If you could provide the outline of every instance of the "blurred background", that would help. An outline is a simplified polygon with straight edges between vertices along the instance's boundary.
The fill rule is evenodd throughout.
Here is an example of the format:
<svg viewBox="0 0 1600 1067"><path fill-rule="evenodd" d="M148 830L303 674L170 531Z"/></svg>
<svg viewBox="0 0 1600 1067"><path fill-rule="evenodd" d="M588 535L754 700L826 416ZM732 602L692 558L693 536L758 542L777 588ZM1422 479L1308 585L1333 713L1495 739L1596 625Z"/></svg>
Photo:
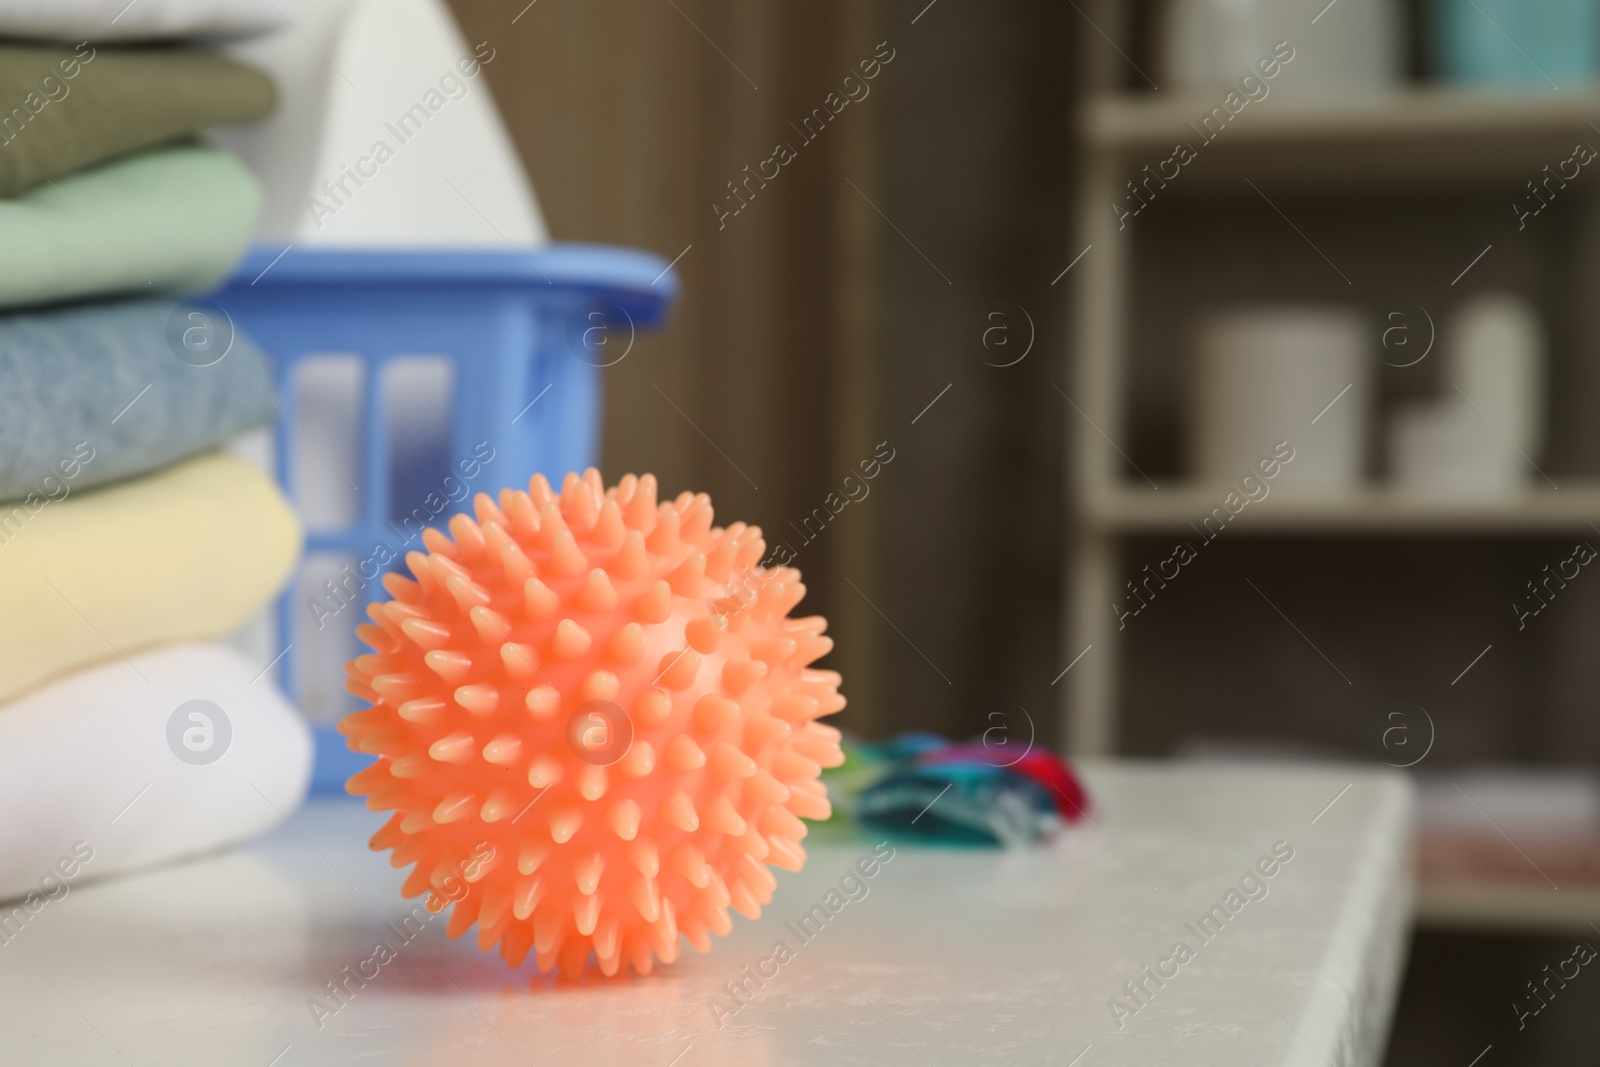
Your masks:
<svg viewBox="0 0 1600 1067"><path fill-rule="evenodd" d="M1567 990L1533 1033L1520 1033L1509 1004L1600 915L1599 584L1585 574L1600 536L1596 283L1600 281L1600 221L1588 166L1600 141L1600 15L1586 0L1155 0L1066 3L635 4L542 0L524 10L489 77L555 234L641 246L673 258L684 288L671 325L604 373L606 471L656 469L667 488L708 488L719 508L794 544L817 609L830 617L851 703L843 725L871 738L915 727L972 736L994 711L1026 710L1042 741L1085 754L1363 759L1410 767L1422 791L1419 929L1390 1055L1393 1063L1466 1063L1489 1042L1515 1042L1514 1062L1574 1062L1593 1041L1600 985ZM823 531L803 523L881 441L896 457ZM801 124L875 48L894 58L817 133ZM455 0L469 39L490 34L505 5ZM778 140L798 149L772 182L749 181Z"/></svg>
<svg viewBox="0 0 1600 1067"><path fill-rule="evenodd" d="M670 330L640 339L629 357L606 370L603 457L607 474L651 469L666 488L710 491L720 516L753 522L794 548L816 610L828 616L850 684L850 727L872 736L918 727L959 735L979 729L989 702L1029 708L1044 738L1055 740L1063 528L1064 405L1048 383L1061 377L1066 287L1053 286L1071 242L1075 147L1064 134L1075 92L1080 16L1049 3L936 18L889 4L562 4L541 0L505 35L502 4L455 3L466 36L504 38L508 61L487 71L555 237L647 247L675 263L683 287ZM885 442L894 460L848 505L844 481ZM796 153L771 182L773 152L781 141ZM862 61L883 62L872 79L862 77Z"/></svg>
<svg viewBox="0 0 1600 1067"><path fill-rule="evenodd" d="M0 78L25 105L1 119L0 219L10 256L0 266L0 499L0 583L15 610L0 621L0 701L31 851L0 849L0 893L23 895L78 811L132 813L100 848L96 876L208 850L258 833L311 793L337 793L358 762L333 725L363 703L343 688L360 606L384 595L377 577L477 490L598 462L607 480L653 471L664 494L708 491L721 523L752 522L806 576L805 612L826 615L849 705L833 722L865 742L916 732L1012 740L1083 759L1336 761L1399 768L1418 787L1416 930L1388 1056L1393 1065L1589 1062L1600 1028L1600 978L1549 976L1600 928L1600 360L1600 0L647 0L247 0L36 6L0 3ZM197 772L229 751L230 717L270 789ZM67 712L82 715L97 773L67 763ZM215 682L229 707L189 697Z"/></svg>

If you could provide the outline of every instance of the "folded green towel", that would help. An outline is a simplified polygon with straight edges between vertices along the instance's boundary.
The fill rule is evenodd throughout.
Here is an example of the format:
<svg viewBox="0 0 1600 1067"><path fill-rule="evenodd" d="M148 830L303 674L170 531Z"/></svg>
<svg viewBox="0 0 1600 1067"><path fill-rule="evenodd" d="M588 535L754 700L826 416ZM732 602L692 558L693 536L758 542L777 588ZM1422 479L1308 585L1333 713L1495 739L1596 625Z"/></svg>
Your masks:
<svg viewBox="0 0 1600 1067"><path fill-rule="evenodd" d="M228 153L206 147L186 146L150 151L51 181L16 199L0 200L0 307L9 307L119 292L192 293L210 289L227 275L248 245L260 207L261 193L251 174Z"/></svg>
<svg viewBox="0 0 1600 1067"><path fill-rule="evenodd" d="M346 4L316 12L298 12L293 0L89 0L0 0L0 35L42 40L89 41L125 41L244 37L284 28L291 18L320 21L343 15L350 5Z"/></svg>
<svg viewBox="0 0 1600 1067"><path fill-rule="evenodd" d="M113 49L83 44L74 49L51 46L0 44L0 196L11 197L47 180L111 158L197 132L208 127L261 119L270 113L275 103L275 88L269 76L251 67L208 53L165 48Z"/></svg>
<svg viewBox="0 0 1600 1067"><path fill-rule="evenodd" d="M119 302L40 313L0 316L0 500L58 496L160 467L274 419L273 384L263 355L225 322L165 300ZM210 352L184 348L185 340L211 340Z"/></svg>

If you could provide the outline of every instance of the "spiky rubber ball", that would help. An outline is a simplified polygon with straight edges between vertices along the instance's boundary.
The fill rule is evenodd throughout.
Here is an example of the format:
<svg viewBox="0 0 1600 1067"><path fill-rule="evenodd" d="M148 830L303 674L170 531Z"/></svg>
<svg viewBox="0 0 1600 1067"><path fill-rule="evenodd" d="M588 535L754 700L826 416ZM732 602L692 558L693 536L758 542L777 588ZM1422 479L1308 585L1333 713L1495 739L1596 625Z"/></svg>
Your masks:
<svg viewBox="0 0 1600 1067"><path fill-rule="evenodd" d="M797 569L762 565L766 548L759 528L740 523L715 528L709 496L687 493L658 504L655 478L627 476L609 490L592 469L567 476L559 494L539 475L527 490L475 497L475 517L458 513L405 558L413 577L384 576L392 600L372 604L358 634L374 651L347 664L348 688L373 706L348 715L339 725L354 750L379 757L346 786L372 809L395 812L370 841L398 867L414 864L402 893L455 901L447 932L455 938L477 922L479 944L517 967L532 948L539 970L580 974L591 952L608 977L629 964L641 974L678 956L681 935L701 953L731 928L729 906L753 920L776 886L768 865L798 871L805 860L803 819L826 819L831 811L819 770L842 763L838 730L813 720L844 707L838 673L808 667L833 646L821 617L788 618L805 591Z"/></svg>

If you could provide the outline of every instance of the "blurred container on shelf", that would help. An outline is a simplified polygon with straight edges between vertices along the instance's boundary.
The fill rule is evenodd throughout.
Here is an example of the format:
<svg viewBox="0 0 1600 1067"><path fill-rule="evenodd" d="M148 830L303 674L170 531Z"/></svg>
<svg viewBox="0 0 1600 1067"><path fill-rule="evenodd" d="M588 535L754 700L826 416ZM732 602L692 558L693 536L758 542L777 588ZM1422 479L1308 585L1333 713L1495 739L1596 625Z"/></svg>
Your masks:
<svg viewBox="0 0 1600 1067"><path fill-rule="evenodd" d="M1199 481L1215 484L1238 483L1246 473L1262 478L1261 462L1275 458L1282 462L1268 490L1332 496L1357 489L1363 477L1371 386L1372 354L1363 314L1357 309L1335 306L1263 306L1222 312L1202 322L1197 330L1192 371L1190 426L1190 474Z"/></svg>
<svg viewBox="0 0 1600 1067"><path fill-rule="evenodd" d="M1517 467L1521 461L1478 413L1458 397L1403 405L1393 413L1388 431L1392 484L1401 489L1431 496L1495 496L1517 487L1523 480ZM1509 452L1516 465L1507 465L1504 455Z"/></svg>
<svg viewBox="0 0 1600 1067"><path fill-rule="evenodd" d="M1548 878L1559 884L1600 885L1600 779L1588 770L1484 766L1418 775L1418 852L1423 879L1432 882L1500 882L1545 884Z"/></svg>
<svg viewBox="0 0 1600 1067"><path fill-rule="evenodd" d="M1531 457L1543 448L1545 432L1545 337L1538 314L1528 301L1511 293L1485 293L1474 296L1454 311L1444 334L1447 373L1456 392L1472 402L1505 438L1506 444Z"/></svg>
<svg viewBox="0 0 1600 1067"><path fill-rule="evenodd" d="M1431 18L1435 63L1443 80L1470 85L1563 88L1594 81L1600 69L1600 4L1595 0L1434 0Z"/></svg>
<svg viewBox="0 0 1600 1067"><path fill-rule="evenodd" d="M1527 301L1513 294L1489 293L1475 296L1455 310L1443 333L1444 361L1440 399L1398 407L1388 429L1392 481L1400 488L1432 495L1486 496L1512 493L1526 486L1535 472L1534 463L1545 442L1545 338L1538 315Z"/></svg>
<svg viewBox="0 0 1600 1067"><path fill-rule="evenodd" d="M1322 0L1163 0L1157 13L1162 86L1177 91L1196 93L1237 88L1247 75L1260 79L1259 63L1285 41L1293 51L1284 77L1272 83L1271 91L1303 97L1380 92L1396 89L1403 79L1403 17L1395 0L1340 0L1336 8Z"/></svg>

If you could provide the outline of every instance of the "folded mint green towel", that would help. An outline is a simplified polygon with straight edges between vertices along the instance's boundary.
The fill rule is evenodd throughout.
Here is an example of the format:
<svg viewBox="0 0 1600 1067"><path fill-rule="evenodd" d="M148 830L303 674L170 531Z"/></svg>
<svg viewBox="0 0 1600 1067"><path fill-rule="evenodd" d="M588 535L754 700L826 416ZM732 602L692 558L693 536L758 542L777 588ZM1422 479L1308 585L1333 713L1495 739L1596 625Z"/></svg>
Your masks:
<svg viewBox="0 0 1600 1067"><path fill-rule="evenodd" d="M242 335L231 336L225 324L215 323L217 350L199 355L183 347L184 330L195 328L187 309L170 300L138 300L0 317L0 500L23 498L58 499L74 491L159 468L275 418L272 383L264 356ZM0 522L0 540L8 532Z"/></svg>
<svg viewBox="0 0 1600 1067"><path fill-rule="evenodd" d="M13 307L115 293L181 294L205 291L221 281L235 265L251 238L262 198L254 178L229 153L202 146L180 146L140 154L47 182L14 199L0 201L0 307Z"/></svg>

